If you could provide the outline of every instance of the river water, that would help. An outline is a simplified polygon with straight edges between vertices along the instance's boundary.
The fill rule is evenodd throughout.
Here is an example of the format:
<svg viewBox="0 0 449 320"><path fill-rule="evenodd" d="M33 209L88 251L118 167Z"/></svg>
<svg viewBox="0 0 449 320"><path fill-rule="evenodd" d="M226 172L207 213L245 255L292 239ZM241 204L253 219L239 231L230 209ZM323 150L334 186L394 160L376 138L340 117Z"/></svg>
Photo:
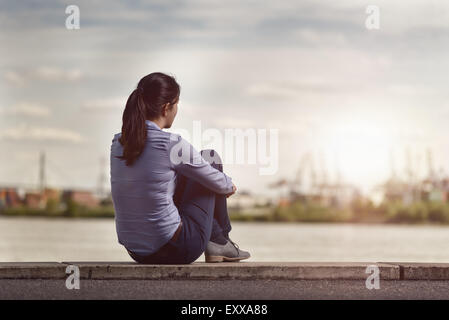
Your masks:
<svg viewBox="0 0 449 320"><path fill-rule="evenodd" d="M239 244L240 248L250 251L252 256L249 261L353 261L376 262L384 261L397 262L413 261L420 262L449 262L449 227L428 225L372 225L350 224L309 224L287 223L254 223L234 222L230 235L232 240ZM131 261L123 247L117 243L114 219L60 219L17 217L0 217L0 261ZM202 255L197 261L205 261Z"/></svg>

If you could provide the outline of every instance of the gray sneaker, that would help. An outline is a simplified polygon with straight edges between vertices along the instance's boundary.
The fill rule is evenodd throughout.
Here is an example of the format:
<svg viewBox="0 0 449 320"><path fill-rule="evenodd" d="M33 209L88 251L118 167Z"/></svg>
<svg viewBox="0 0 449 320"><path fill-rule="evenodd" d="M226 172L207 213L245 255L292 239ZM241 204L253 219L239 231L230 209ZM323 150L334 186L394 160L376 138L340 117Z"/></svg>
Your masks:
<svg viewBox="0 0 449 320"><path fill-rule="evenodd" d="M229 239L226 244L223 245L209 241L205 253L205 261L208 262L239 261L244 259L248 259L250 256L249 252L239 249L238 245L233 242L233 241Z"/></svg>

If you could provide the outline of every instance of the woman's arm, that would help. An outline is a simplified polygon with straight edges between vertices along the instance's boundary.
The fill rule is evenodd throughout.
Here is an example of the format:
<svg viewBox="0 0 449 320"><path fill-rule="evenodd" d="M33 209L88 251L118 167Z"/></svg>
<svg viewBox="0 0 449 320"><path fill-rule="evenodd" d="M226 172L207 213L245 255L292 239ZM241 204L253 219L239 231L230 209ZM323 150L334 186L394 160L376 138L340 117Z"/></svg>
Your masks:
<svg viewBox="0 0 449 320"><path fill-rule="evenodd" d="M198 182L209 189L220 194L229 194L233 193L233 186L232 179L224 173L212 167L190 143L185 140L179 135L171 134L171 141L168 152L169 154L170 162L175 171Z"/></svg>

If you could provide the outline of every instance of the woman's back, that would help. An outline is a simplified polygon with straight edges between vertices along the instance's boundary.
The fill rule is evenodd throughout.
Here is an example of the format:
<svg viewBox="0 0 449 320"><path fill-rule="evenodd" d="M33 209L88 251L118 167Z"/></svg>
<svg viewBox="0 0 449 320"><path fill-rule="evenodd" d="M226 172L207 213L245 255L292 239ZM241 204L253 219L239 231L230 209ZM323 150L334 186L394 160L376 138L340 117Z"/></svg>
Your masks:
<svg viewBox="0 0 449 320"><path fill-rule="evenodd" d="M119 140L121 133L115 135L111 147L111 156L110 160L111 170L111 190L115 211L116 225L119 243L139 254L148 254L155 251L170 239L180 222L180 217L173 201L173 196L176 184L176 171L173 170L169 156L169 150L175 141L169 139L178 136L163 131L153 122L147 120L147 140L144 150L132 166L126 166L125 161L118 158L123 155L123 148Z"/></svg>
<svg viewBox="0 0 449 320"><path fill-rule="evenodd" d="M119 158L123 155L123 148L119 140L122 134L116 134L112 142L110 162L111 170L111 191L115 212L116 226L119 243L137 254L149 254L155 252L173 236L180 222L180 216L177 208L174 203L173 196L175 192L178 173L196 181L217 193L224 194L232 192L233 183L230 177L211 166L190 143L185 140L179 135L162 131L156 123L146 119L147 136L145 146L141 154L131 166L127 166L125 161Z"/></svg>

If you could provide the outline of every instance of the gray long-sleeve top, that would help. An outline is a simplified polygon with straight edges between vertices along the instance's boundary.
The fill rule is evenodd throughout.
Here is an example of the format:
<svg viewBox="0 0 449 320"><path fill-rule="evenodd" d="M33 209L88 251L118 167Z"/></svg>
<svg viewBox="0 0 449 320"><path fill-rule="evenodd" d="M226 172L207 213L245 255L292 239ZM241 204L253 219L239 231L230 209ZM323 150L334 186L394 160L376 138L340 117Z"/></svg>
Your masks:
<svg viewBox="0 0 449 320"><path fill-rule="evenodd" d="M147 140L146 145L142 153L132 166L126 166L125 161L117 158L123 154L123 148L119 141L121 133L115 134L111 144L110 165L111 191L115 214L116 229L119 243L129 250L140 255L147 255L155 252L171 239L180 222L180 216L178 210L173 201L173 197L178 173L194 180L217 193L226 194L232 192L232 181L230 177L211 166L190 143L183 139L180 135L163 131L153 122L146 119L147 133Z"/></svg>

